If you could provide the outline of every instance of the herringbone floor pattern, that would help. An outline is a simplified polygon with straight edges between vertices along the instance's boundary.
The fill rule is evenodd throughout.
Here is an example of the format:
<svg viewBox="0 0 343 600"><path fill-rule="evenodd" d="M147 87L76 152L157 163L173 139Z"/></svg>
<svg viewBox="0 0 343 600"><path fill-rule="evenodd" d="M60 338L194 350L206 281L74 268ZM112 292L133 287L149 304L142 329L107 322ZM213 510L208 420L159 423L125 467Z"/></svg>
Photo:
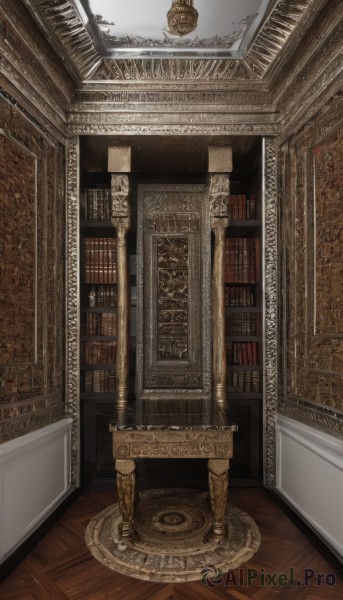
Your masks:
<svg viewBox="0 0 343 600"><path fill-rule="evenodd" d="M221 581L211 586L201 582L170 584L146 582L120 575L108 569L96 561L87 549L84 540L84 533L89 520L101 510L115 501L114 494L108 490L89 488L80 496L42 540L0 586L0 600L203 600L249 600L343 600L343 583L340 577L275 503L263 489L234 489L229 492L232 504L246 511L254 518L261 530L262 542L258 553L246 564L241 572L237 570L230 574L229 580L224 575ZM295 575L295 583L289 586L289 579L292 568ZM303 584L306 570L308 576L313 575L307 586ZM248 586L249 569L252 576L256 571L256 576ZM317 584L319 575L325 576L320 579L321 586ZM296 586L296 580L302 584Z"/></svg>

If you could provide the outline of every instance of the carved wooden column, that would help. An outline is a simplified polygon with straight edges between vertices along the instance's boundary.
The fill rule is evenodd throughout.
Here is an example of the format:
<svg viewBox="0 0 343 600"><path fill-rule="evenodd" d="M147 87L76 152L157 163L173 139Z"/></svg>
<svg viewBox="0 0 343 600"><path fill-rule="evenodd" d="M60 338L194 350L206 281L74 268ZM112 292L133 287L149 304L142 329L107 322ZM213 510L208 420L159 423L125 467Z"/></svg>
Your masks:
<svg viewBox="0 0 343 600"><path fill-rule="evenodd" d="M128 540L131 539L132 533L132 527L135 509L135 488L136 484L135 465L135 460L117 460L115 462L115 467L117 474L117 485L120 513L122 518L122 522L120 528L121 537Z"/></svg>
<svg viewBox="0 0 343 600"><path fill-rule="evenodd" d="M226 229L229 223L229 201L230 185L228 173L232 171L232 147L209 147L209 189L211 220L211 227L215 237L212 285L212 308L213 330L213 397L215 402L221 406L226 406L226 356L225 333L225 301L224 278L224 258Z"/></svg>
<svg viewBox="0 0 343 600"><path fill-rule="evenodd" d="M123 407L127 404L128 390L129 358L129 300L128 277L127 240L127 233L130 227L129 186L129 179L127 174L131 169L131 147L110 147L108 155L108 170L112 172L111 185L111 200L112 204L111 221L116 230L117 240L117 348L116 371L116 381L117 403L119 407Z"/></svg>
<svg viewBox="0 0 343 600"><path fill-rule="evenodd" d="M228 486L228 478L229 460L224 460L210 459L208 464L209 499L213 521L213 533L220 537L224 537L225 531L224 518L227 500Z"/></svg>

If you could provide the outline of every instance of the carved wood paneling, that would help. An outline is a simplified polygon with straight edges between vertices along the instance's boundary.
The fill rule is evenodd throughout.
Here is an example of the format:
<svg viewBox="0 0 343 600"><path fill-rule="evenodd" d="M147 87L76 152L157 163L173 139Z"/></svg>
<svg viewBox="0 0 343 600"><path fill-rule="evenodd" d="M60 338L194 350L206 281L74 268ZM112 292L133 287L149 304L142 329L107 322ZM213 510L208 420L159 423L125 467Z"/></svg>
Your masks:
<svg viewBox="0 0 343 600"><path fill-rule="evenodd" d="M226 459L232 457L233 449L233 432L229 429L217 430L213 431L204 429L199 431L189 429L181 430L170 429L166 430L162 428L161 430L135 431L113 431L113 456L120 459L151 458L201 458ZM228 469L227 460L225 462L224 470Z"/></svg>
<svg viewBox="0 0 343 600"><path fill-rule="evenodd" d="M138 306L137 370L138 397L207 398L210 392L210 297L210 233L206 194L204 186L188 186L167 185L163 186L142 186L139 192L138 203L139 224L138 229L138 261L139 265Z"/></svg>
<svg viewBox="0 0 343 600"><path fill-rule="evenodd" d="M272 93L282 116L283 125L281 135L282 142L302 128L333 96L341 91L342 83L342 51L343 19L342 6L340 0L331 0L317 19L314 28L308 32L302 41L302 52L297 54L286 63L273 84Z"/></svg>
<svg viewBox="0 0 343 600"><path fill-rule="evenodd" d="M0 50L2 58L0 69L0 75L2 82L2 87L18 100L30 113L37 121L43 124L46 130L51 132L61 141L64 134L68 105L75 90L75 85L66 70L62 61L58 60L53 48L43 36L37 25L19 0L2 3L0 9Z"/></svg>
<svg viewBox="0 0 343 600"><path fill-rule="evenodd" d="M71 71L80 78L88 75L96 66L99 63L100 57L80 17L78 12L73 4L72 0L25 0L26 4L33 14L37 17L39 21L43 22L49 38L54 41L54 45L58 53L69 63Z"/></svg>
<svg viewBox="0 0 343 600"><path fill-rule="evenodd" d="M1 198L0 230L4 233L1 251L1 279L4 292L0 300L2 308L0 312L0 333L1 345L0 364L34 363L36 359L36 289L37 281L36 272L37 200L36 196L37 176L37 159L25 146L19 145L17 141L4 133L0 135L0 163L2 187Z"/></svg>
<svg viewBox="0 0 343 600"><path fill-rule="evenodd" d="M1 301L4 315L12 316L12 323L8 323L9 329L16 334L16 341L11 333L12 343L6 345L7 334L2 335L0 381L1 389L0 412L0 436L2 441L9 440L64 417L63 387L64 347L64 272L63 268L64 248L64 189L63 148L48 142L46 137L15 107L1 97L0 109L0 127L5 133L6 146L2 160L3 178L0 192L4 221L1 228L7 250L3 255L6 261L5 271L10 266L9 281L5 276Z"/></svg>
<svg viewBox="0 0 343 600"><path fill-rule="evenodd" d="M66 313L66 327L67 331L66 348L66 403L67 415L73 419L72 428L72 481L75 485L79 485L80 469L80 456L79 452L80 436L79 376L79 308L80 304L79 275L79 147L79 141L77 137L69 138L66 151L67 169L67 195L68 199L67 210L67 243L66 250L67 264Z"/></svg>
<svg viewBox="0 0 343 600"><path fill-rule="evenodd" d="M283 193L283 211L282 230L283 242L286 248L283 259L285 296L281 306L284 316L282 329L284 338L284 395L280 396L279 409L282 413L343 438L343 376L343 317L341 308L343 239L341 214L343 181L342 160L343 153L342 98L332 100L303 130L283 147L287 189Z"/></svg>
<svg viewBox="0 0 343 600"><path fill-rule="evenodd" d="M277 300L278 290L277 267L278 259L277 216L277 190L276 185L277 169L276 144L274 138L265 138L263 142L264 166L264 203L263 207L264 223L264 295L263 299L264 309L264 340L263 344L264 368L263 383L264 393L264 435L265 445L264 468L264 482L267 487L275 486L276 468L276 453L275 424L277 404L277 383L278 379L277 364L277 348L278 344L277 333Z"/></svg>

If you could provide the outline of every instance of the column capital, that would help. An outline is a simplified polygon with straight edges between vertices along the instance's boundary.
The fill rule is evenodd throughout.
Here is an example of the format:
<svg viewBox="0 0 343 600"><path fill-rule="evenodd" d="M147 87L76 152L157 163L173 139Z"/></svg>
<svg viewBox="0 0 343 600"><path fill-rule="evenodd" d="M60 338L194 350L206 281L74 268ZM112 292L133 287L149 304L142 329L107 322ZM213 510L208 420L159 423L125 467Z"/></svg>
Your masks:
<svg viewBox="0 0 343 600"><path fill-rule="evenodd" d="M215 173L213 174L209 174L209 183L208 187L209 191L211 226L212 229L219 227L220 221L223 221L222 227L227 227L229 223L229 205L230 183L228 175L224 173Z"/></svg>
<svg viewBox="0 0 343 600"><path fill-rule="evenodd" d="M124 229L127 231L130 227L131 221L130 217L129 194L129 179L127 174L117 173L112 173L111 180L111 221L113 225L117 230L118 238L120 229Z"/></svg>

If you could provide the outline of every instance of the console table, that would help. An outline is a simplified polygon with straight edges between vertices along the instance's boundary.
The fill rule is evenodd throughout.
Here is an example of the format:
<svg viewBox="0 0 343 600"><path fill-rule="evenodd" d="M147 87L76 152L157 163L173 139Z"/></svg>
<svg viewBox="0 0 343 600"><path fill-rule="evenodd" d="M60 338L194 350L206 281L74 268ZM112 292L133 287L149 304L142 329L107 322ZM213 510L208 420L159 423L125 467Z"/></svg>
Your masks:
<svg viewBox="0 0 343 600"><path fill-rule="evenodd" d="M192 403L187 402L187 412L180 414L180 402L164 401L147 401L137 403L125 410L119 410L117 416L110 424L112 436L120 511L122 519L121 534L123 540L132 540L134 529L135 499L135 460L147 458L181 458L208 459L209 502L213 520L213 534L220 540L225 534L223 519L227 500L229 459L233 456L233 433L238 428L228 423L225 411L216 406L210 406L205 402L199 411L192 410Z"/></svg>

